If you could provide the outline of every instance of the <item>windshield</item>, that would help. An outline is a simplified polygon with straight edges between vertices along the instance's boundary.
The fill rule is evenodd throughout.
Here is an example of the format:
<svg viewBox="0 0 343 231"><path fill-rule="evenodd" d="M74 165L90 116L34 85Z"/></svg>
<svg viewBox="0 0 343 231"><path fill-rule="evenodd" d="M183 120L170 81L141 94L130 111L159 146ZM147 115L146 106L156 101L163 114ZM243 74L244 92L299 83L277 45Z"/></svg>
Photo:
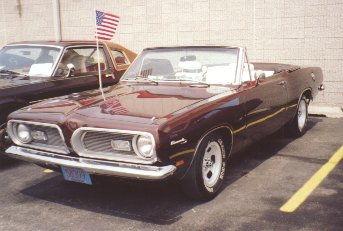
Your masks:
<svg viewBox="0 0 343 231"><path fill-rule="evenodd" d="M236 74L237 64L239 49L237 48L205 47L183 47L179 48L159 48L143 51L137 59L125 73L122 79L125 80L139 80L144 79L158 82L165 81L182 81L201 82L209 84L234 84L237 82L235 78Z"/></svg>
<svg viewBox="0 0 343 231"><path fill-rule="evenodd" d="M0 72L3 73L16 73L31 76L51 76L52 72L61 49L59 48L44 46L8 46L3 48L0 52Z"/></svg>

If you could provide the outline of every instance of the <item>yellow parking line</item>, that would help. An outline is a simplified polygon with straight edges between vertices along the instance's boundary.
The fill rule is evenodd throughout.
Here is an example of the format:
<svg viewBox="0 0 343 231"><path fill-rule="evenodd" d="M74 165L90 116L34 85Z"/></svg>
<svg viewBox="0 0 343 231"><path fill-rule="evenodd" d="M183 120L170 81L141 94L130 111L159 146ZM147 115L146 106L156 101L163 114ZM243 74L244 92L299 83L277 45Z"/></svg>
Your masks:
<svg viewBox="0 0 343 231"><path fill-rule="evenodd" d="M46 169L42 172L47 173L52 173L55 172L49 169Z"/></svg>
<svg viewBox="0 0 343 231"><path fill-rule="evenodd" d="M343 158L343 145L329 160L329 161L320 168L302 187L280 208L281 211L286 212L294 212L307 198L314 190L328 175Z"/></svg>

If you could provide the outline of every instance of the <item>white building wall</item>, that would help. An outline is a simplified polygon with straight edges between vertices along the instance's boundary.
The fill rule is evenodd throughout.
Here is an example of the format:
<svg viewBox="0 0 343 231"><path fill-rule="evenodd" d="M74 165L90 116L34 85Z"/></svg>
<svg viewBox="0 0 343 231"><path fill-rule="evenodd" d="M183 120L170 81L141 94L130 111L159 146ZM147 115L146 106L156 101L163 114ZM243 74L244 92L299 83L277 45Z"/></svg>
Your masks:
<svg viewBox="0 0 343 231"><path fill-rule="evenodd" d="M326 90L320 93L315 102L319 104L333 105L343 107L343 0L192 0L165 0L161 1L147 0L60 0L61 8L62 38L66 40L71 39L77 39L88 40L93 39L95 18L95 9L111 12L121 16L121 22L114 40L138 52L145 47L152 46L179 45L242 45L247 46L250 60L320 66L323 70L325 80ZM52 0L2 0L0 4L1 9L0 24L0 45L15 41L28 40L54 39Z"/></svg>

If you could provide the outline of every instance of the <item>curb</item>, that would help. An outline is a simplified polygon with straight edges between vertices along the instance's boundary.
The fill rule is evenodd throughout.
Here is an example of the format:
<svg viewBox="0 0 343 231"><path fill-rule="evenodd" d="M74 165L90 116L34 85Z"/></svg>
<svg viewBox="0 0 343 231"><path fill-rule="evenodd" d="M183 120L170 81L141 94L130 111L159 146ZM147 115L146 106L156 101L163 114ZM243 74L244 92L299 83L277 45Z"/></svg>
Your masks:
<svg viewBox="0 0 343 231"><path fill-rule="evenodd" d="M337 107L327 106L311 105L310 103L308 110L309 115L319 116L323 116L331 118L343 118L343 108Z"/></svg>

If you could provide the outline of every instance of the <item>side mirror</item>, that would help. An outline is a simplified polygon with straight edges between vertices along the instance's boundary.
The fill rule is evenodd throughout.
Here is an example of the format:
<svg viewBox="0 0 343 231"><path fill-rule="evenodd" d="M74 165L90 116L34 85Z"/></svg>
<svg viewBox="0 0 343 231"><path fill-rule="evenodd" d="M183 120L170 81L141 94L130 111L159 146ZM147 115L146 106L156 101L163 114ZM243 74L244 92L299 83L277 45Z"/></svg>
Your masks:
<svg viewBox="0 0 343 231"><path fill-rule="evenodd" d="M254 76L257 81L257 83L261 82L262 79L263 81L266 77L264 72L262 71L256 71Z"/></svg>
<svg viewBox="0 0 343 231"><path fill-rule="evenodd" d="M75 71L75 67L74 64L70 63L68 64L67 65L68 71L66 76L64 77L67 78L73 75Z"/></svg>

